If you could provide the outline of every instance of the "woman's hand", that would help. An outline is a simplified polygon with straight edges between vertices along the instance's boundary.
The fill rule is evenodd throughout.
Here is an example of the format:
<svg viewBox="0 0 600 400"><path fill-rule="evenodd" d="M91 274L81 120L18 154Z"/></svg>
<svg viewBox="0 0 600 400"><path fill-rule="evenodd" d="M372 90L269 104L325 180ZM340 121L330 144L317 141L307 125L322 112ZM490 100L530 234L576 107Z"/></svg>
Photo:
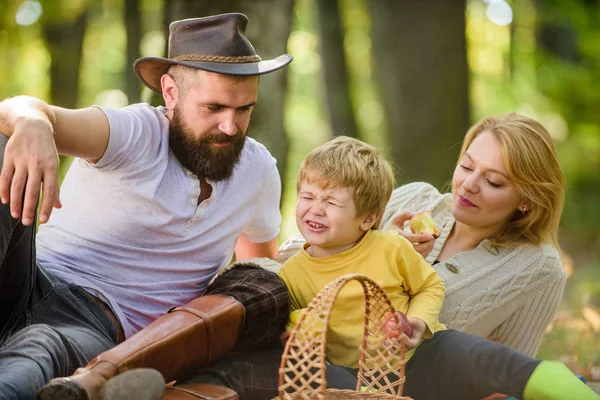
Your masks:
<svg viewBox="0 0 600 400"><path fill-rule="evenodd" d="M412 243L416 251L420 253L425 259L432 250L436 239L433 235L427 234L419 234L409 233L404 230L404 224L416 214L408 211L400 214L393 219L391 226L387 229L396 231Z"/></svg>
<svg viewBox="0 0 600 400"><path fill-rule="evenodd" d="M418 318L408 318L409 323L412 328L412 334L409 338L407 335L404 335L404 343L407 350L410 350L418 346L427 328L426 323L422 319Z"/></svg>

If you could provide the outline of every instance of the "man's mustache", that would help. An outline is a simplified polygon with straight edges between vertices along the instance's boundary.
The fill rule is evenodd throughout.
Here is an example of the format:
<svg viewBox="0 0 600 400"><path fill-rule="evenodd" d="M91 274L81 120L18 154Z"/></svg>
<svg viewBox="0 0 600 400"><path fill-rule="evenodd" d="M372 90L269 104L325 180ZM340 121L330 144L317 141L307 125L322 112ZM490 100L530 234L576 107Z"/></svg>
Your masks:
<svg viewBox="0 0 600 400"><path fill-rule="evenodd" d="M209 143L216 143L220 144L231 143L235 142L238 138L239 134L232 135L232 136L225 134L214 134L202 139L206 142Z"/></svg>

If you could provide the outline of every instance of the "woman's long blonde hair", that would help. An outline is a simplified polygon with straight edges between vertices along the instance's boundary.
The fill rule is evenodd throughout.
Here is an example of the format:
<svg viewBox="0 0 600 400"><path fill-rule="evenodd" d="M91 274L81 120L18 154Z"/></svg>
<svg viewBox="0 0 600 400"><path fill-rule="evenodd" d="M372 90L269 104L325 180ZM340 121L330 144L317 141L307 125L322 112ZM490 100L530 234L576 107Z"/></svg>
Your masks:
<svg viewBox="0 0 600 400"><path fill-rule="evenodd" d="M526 207L525 213L517 210L505 225L491 239L496 245L512 245L531 243L538 245L542 243L550 243L558 249L558 230L564 204L564 179L552 138L542 124L531 118L512 113L504 116L485 118L470 128L465 137L459 159L459 163L475 138L483 132L489 132L498 140L508 175Z"/></svg>

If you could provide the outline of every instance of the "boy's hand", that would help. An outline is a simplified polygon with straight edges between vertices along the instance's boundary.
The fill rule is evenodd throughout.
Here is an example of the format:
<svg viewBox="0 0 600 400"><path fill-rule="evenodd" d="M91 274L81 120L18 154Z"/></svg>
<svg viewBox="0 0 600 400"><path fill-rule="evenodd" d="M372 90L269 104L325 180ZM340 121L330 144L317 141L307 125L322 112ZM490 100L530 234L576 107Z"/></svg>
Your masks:
<svg viewBox="0 0 600 400"><path fill-rule="evenodd" d="M390 227L389 230L394 230L412 243L416 251L420 253L425 259L432 250L436 239L433 235L427 234L417 234L406 232L404 228L405 223L411 219L416 214L408 211L402 213L394 218Z"/></svg>
<svg viewBox="0 0 600 400"><path fill-rule="evenodd" d="M283 347L284 346L285 348L285 345L290 336L290 332L289 330L285 330L280 336L279 339Z"/></svg>
<svg viewBox="0 0 600 400"><path fill-rule="evenodd" d="M387 337L396 338L403 333L406 335L411 336L412 334L412 327L409 322L405 314L400 311L396 311L396 317L390 312L385 315L383 321L384 323L382 331ZM396 319L400 320L401 328L399 328L397 324Z"/></svg>
<svg viewBox="0 0 600 400"><path fill-rule="evenodd" d="M407 335L404 335L404 343L407 350L410 350L418 346L427 328L426 323L422 319L418 318L408 318L409 323L412 327L412 334L409 338Z"/></svg>

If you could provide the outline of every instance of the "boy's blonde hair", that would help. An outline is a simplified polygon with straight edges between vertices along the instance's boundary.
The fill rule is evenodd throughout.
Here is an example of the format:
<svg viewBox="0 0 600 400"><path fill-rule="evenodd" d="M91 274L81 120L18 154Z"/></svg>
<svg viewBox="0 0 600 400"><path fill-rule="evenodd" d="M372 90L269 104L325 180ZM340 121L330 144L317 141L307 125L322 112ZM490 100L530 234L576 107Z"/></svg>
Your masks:
<svg viewBox="0 0 600 400"><path fill-rule="evenodd" d="M500 117L486 118L475 124L467 133L462 146L459 162L475 138L483 132L489 132L498 140L509 177L526 206L526 213L516 210L513 216L492 239L497 245L532 243L537 245L545 242L550 243L559 249L557 240L559 223L564 203L564 180L552 138L544 127L537 121L531 118L513 113Z"/></svg>
<svg viewBox="0 0 600 400"><path fill-rule="evenodd" d="M300 167L297 182L297 192L303 182L315 184L324 189L338 187L349 188L357 209L357 216L365 216L378 213L378 219L372 228L377 229L379 225L383 212L392 192L394 183L393 173L389 164L376 148L351 137L340 136L311 151L305 158Z"/></svg>

